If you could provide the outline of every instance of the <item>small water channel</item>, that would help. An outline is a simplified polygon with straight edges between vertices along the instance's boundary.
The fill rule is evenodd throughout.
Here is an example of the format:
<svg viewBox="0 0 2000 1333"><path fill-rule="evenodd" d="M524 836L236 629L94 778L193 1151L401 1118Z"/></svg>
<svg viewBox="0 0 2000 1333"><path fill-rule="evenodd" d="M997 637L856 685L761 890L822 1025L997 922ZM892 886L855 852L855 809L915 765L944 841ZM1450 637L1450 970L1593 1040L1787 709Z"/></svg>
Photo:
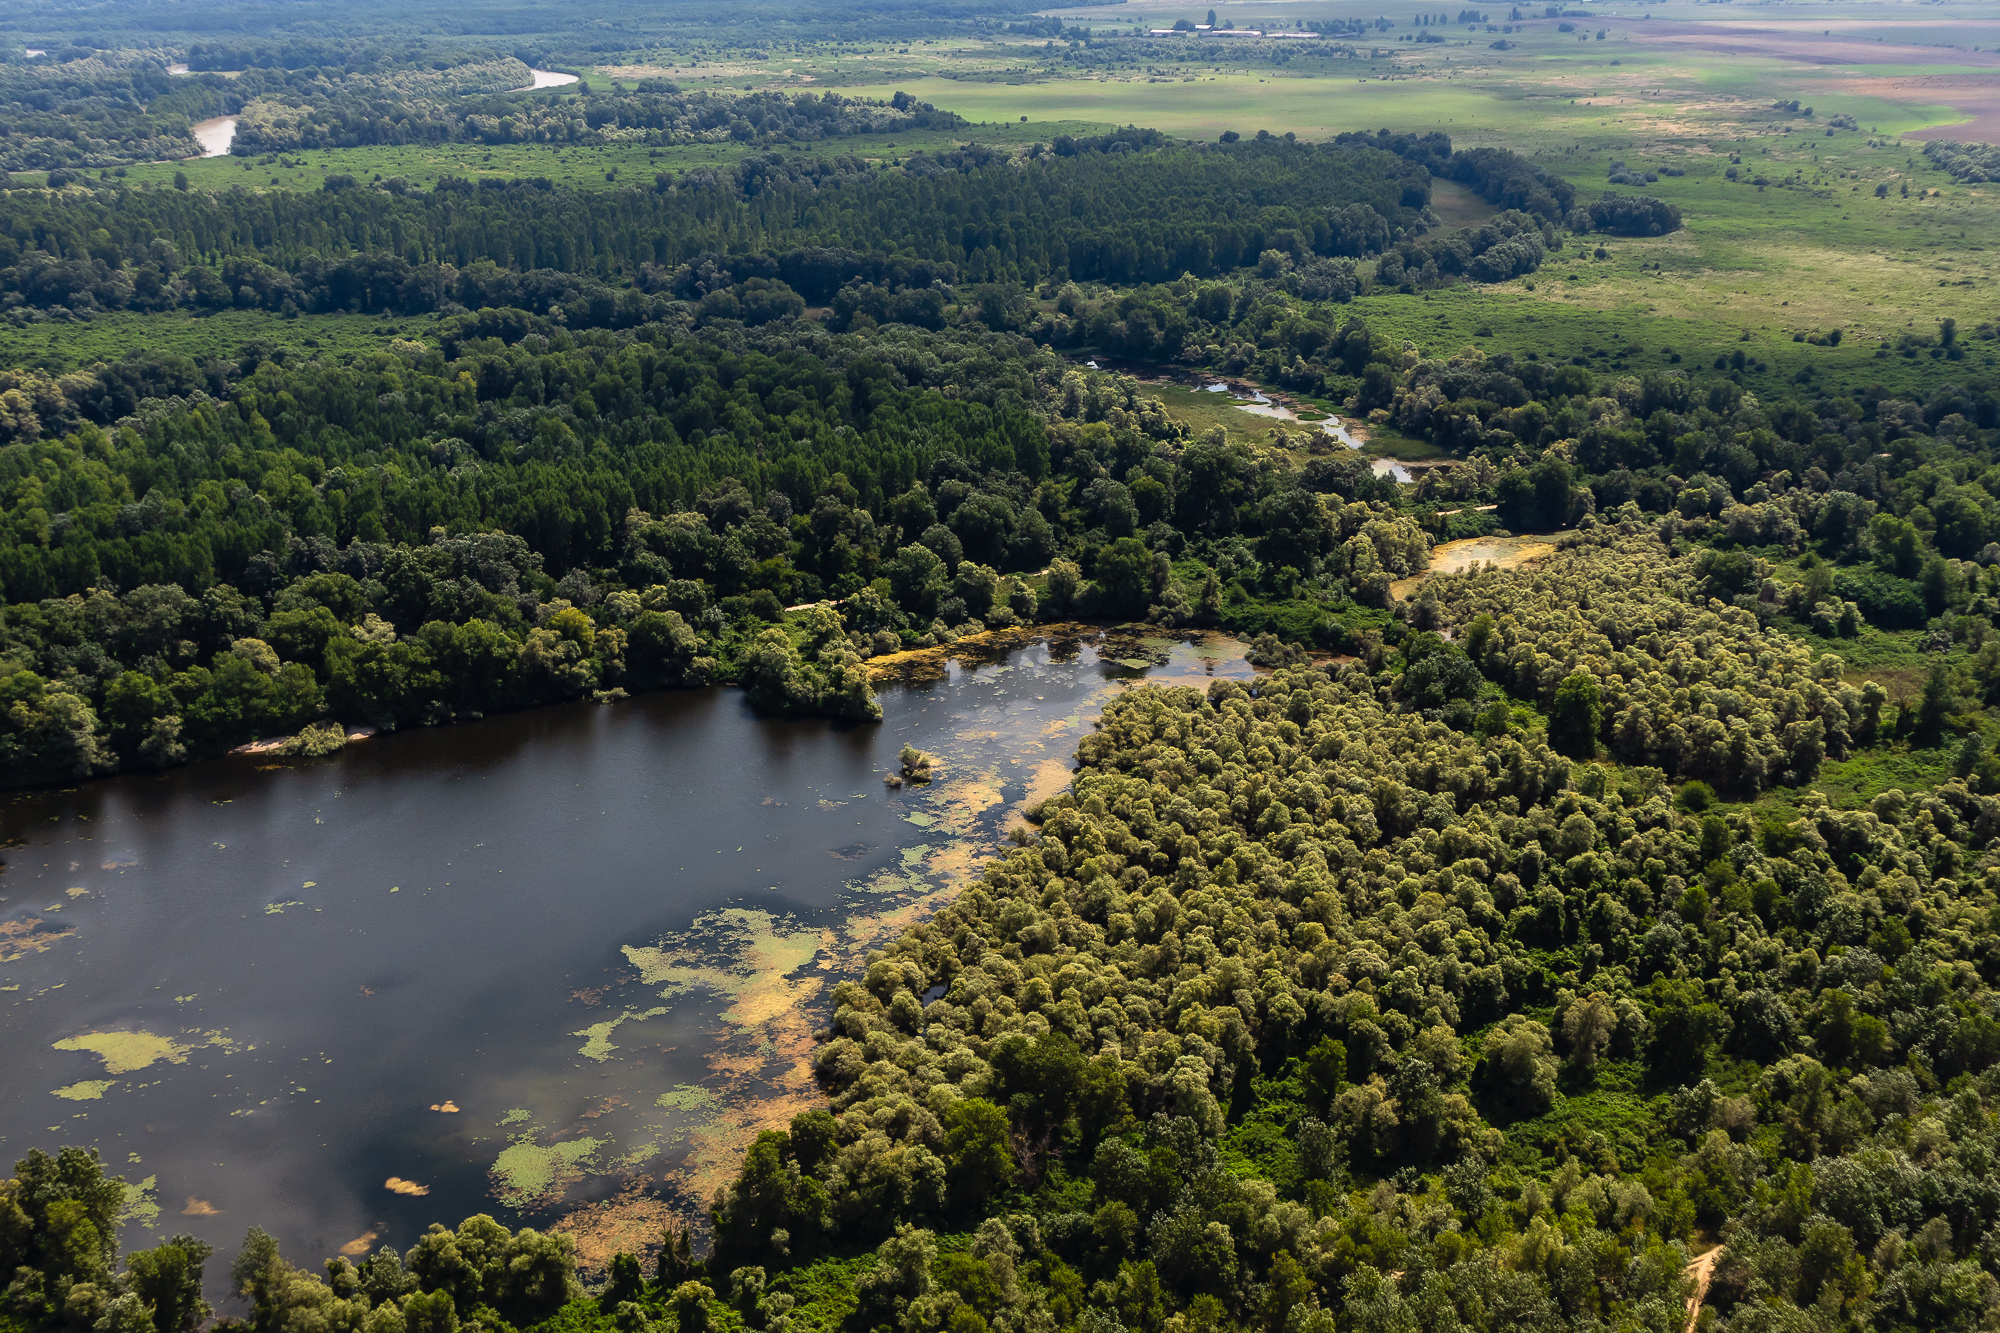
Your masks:
<svg viewBox="0 0 2000 1333"><path fill-rule="evenodd" d="M856 971L865 952L948 901L1029 803L1068 784L1075 747L1109 697L1144 680L1192 683L1253 674L1231 640L1114 639L1081 631L929 666L880 689L886 719L879 727L757 717L734 689L653 693L611 706L578 704L372 738L324 760L268 762L246 757L14 796L0 805L0 1155L82 1143L143 1189L124 1241L190 1231L231 1255L249 1224L271 1230L298 1262L411 1242L429 1224L488 1210L514 1224L562 1222L597 1263L657 1236L659 1222L731 1176L750 1137L816 1101L809 1060L835 981ZM882 781L905 743L938 756L939 781L893 790Z"/></svg>
<svg viewBox="0 0 2000 1333"><path fill-rule="evenodd" d="M1273 400L1259 390L1253 389L1246 392L1221 381L1203 386L1205 392L1229 392L1236 398L1238 409L1247 413L1282 421L1295 422L1302 420L1294 410ZM1378 476L1387 476L1399 483L1409 483L1415 479L1411 469L1394 459L1386 457L1376 457L1370 460L1373 473ZM1349 449L1364 450L1367 443L1354 437L1338 416L1330 416L1319 424L1322 431Z"/></svg>

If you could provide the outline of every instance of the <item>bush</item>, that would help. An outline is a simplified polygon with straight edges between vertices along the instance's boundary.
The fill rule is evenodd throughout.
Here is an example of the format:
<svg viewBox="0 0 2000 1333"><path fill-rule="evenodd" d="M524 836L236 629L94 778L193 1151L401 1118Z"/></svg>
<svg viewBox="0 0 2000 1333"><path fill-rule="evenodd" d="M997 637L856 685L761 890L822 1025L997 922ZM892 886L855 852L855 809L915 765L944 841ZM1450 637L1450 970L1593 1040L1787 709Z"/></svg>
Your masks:
<svg viewBox="0 0 2000 1333"><path fill-rule="evenodd" d="M1922 592L1915 582L1875 570L1844 570L1835 578L1834 591L1838 598L1855 603L1869 622L1890 629L1913 628L1923 625L1928 617Z"/></svg>

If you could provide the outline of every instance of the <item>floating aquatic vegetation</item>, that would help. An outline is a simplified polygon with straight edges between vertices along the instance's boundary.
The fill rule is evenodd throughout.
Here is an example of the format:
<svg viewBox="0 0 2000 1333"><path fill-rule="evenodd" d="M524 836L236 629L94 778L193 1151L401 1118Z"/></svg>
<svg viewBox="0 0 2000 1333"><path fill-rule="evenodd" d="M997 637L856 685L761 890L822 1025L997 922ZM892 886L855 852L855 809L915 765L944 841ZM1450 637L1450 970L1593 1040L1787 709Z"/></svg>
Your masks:
<svg viewBox="0 0 2000 1333"><path fill-rule="evenodd" d="M75 933L71 927L47 928L40 917L28 917L0 922L0 964L14 963L29 954L44 952L58 941Z"/></svg>
<svg viewBox="0 0 2000 1333"><path fill-rule="evenodd" d="M659 1096L655 1104L661 1109L692 1112L707 1111L719 1104L719 1099L713 1091L703 1086L691 1084L680 1084Z"/></svg>
<svg viewBox="0 0 2000 1333"><path fill-rule="evenodd" d="M351 1260L359 1258L369 1253L378 1237L378 1232L371 1230L362 1235L339 1246L338 1254Z"/></svg>
<svg viewBox="0 0 2000 1333"><path fill-rule="evenodd" d="M108 1074L117 1075L138 1071L161 1061L177 1065L185 1063L189 1051L207 1043L183 1044L172 1039L143 1031L107 1031L82 1034L54 1042L53 1049L60 1051L85 1051L100 1057Z"/></svg>
<svg viewBox="0 0 2000 1333"><path fill-rule="evenodd" d="M149 1230L157 1227L161 1212L156 1193L157 1177L150 1175L137 1183L127 1182L125 1186L125 1198L119 1218L119 1225L136 1225Z"/></svg>
<svg viewBox="0 0 2000 1333"><path fill-rule="evenodd" d="M52 1090L52 1095L68 1100L76 1101L101 1099L105 1091L116 1084L116 1080L105 1079L101 1080L85 1080Z"/></svg>
<svg viewBox="0 0 2000 1333"><path fill-rule="evenodd" d="M460 1109L454 1101L448 1099L443 1102L431 1105L429 1109L435 1112L451 1114L459 1113Z"/></svg>
<svg viewBox="0 0 2000 1333"><path fill-rule="evenodd" d="M692 930L652 948L624 947L623 954L637 968L643 983L659 986L663 999L701 989L730 997L734 1001L721 1017L735 1026L753 1026L789 1009L799 998L799 984L786 981L788 974L808 964L822 945L826 932L818 927L785 929L773 915L755 909L729 908L698 920ZM719 965L704 960L718 953L726 960Z"/></svg>
<svg viewBox="0 0 2000 1333"><path fill-rule="evenodd" d="M207 1201L194 1196L188 1196L181 1212L181 1216L196 1217L211 1217L223 1215L223 1211Z"/></svg>
<svg viewBox="0 0 2000 1333"><path fill-rule="evenodd" d="M617 1253L638 1255L648 1270L652 1269L651 1255L658 1250L661 1234L681 1221L681 1212L671 1201L649 1191L654 1182L650 1176L639 1176L627 1183L614 1198L576 1208L551 1227L551 1231L569 1236L575 1246L580 1268L603 1272Z"/></svg>
<svg viewBox="0 0 2000 1333"><path fill-rule="evenodd" d="M385 1182L385 1188L398 1195L421 1197L430 1193L429 1187L397 1176L391 1176Z"/></svg>
<svg viewBox="0 0 2000 1333"><path fill-rule="evenodd" d="M586 1043L579 1050L578 1054L598 1062L604 1062L618 1047L609 1040L612 1031L625 1022L641 1022L664 1014L668 1011L661 1006L641 1012L628 1010L614 1018L571 1033L570 1035L587 1037Z"/></svg>
<svg viewBox="0 0 2000 1333"><path fill-rule="evenodd" d="M597 1138L584 1138L543 1146L523 1137L501 1152L490 1170L495 1195L510 1207L524 1210L549 1206L559 1202L565 1189L583 1178L604 1140Z"/></svg>

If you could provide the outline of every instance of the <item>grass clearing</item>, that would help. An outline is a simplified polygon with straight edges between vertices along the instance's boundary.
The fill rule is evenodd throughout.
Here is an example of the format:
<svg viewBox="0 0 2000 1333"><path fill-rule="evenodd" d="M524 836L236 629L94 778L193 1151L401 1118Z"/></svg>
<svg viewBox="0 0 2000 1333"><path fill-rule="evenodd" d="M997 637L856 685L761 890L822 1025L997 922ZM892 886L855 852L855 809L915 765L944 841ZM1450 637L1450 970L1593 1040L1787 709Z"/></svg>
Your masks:
<svg viewBox="0 0 2000 1333"><path fill-rule="evenodd" d="M1188 388L1180 384L1146 384L1146 393L1160 399L1170 417L1188 425L1198 437L1217 426L1223 427L1234 438L1265 436L1273 422L1243 411L1234 404L1238 401L1227 393Z"/></svg>

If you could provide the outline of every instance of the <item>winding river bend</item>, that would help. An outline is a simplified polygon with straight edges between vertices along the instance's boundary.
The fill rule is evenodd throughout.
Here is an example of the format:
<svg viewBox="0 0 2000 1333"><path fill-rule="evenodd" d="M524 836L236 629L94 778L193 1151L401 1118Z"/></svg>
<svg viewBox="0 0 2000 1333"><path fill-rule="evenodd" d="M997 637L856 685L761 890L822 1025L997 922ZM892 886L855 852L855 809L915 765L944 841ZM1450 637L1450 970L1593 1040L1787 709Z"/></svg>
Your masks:
<svg viewBox="0 0 2000 1333"><path fill-rule="evenodd" d="M71 1143L98 1147L111 1168L142 1184L124 1240L191 1231L231 1255L249 1224L272 1230L298 1262L411 1242L427 1224L485 1211L546 1226L559 1216L597 1262L652 1235L669 1208L707 1197L757 1130L813 1102L808 1058L835 979L854 972L866 950L945 902L1032 801L1067 784L1075 745L1110 696L1138 681L1250 676L1235 642L1110 639L1092 632L1005 648L880 687L886 722L865 728L753 716L735 690L657 693L610 706L572 705L375 738L321 761L227 760L12 798L0 810L0 1154ZM882 780L906 742L939 756L942 777L927 787L888 789Z"/></svg>

